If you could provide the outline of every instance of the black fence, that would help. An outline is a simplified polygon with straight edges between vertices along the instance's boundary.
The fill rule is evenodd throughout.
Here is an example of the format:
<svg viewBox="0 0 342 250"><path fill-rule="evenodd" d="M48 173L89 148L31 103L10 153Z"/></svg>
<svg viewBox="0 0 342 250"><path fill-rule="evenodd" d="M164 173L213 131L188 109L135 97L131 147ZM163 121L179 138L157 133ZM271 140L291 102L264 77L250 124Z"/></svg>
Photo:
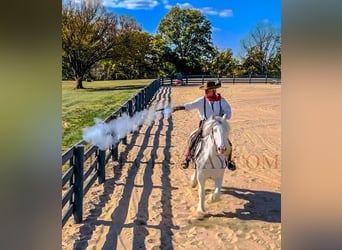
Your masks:
<svg viewBox="0 0 342 250"><path fill-rule="evenodd" d="M127 144L127 138L123 138L118 144L113 145L107 150L100 150L97 146L88 144L83 140L71 146L67 151L62 154L62 167L68 165L67 171L62 175L62 228L69 218L73 215L75 224L82 222L83 212L83 197L98 178L99 185L105 182L105 166L111 158L114 160L118 160L118 145L120 143ZM119 117L124 113L126 113L130 116L132 116L137 112L141 111L151 105L154 99L156 93L162 84L161 80L157 79L141 90L116 111L104 120L104 122L108 122Z"/></svg>
<svg viewBox="0 0 342 250"><path fill-rule="evenodd" d="M180 85L190 85L188 84L195 85L199 85L209 80L218 80L222 82L220 83L234 83L232 84L239 83L259 83L280 84L282 79L278 76L272 75L245 75L237 76L207 75L184 75L181 83L174 78L167 77L161 78L162 83L165 84L170 84L171 86Z"/></svg>

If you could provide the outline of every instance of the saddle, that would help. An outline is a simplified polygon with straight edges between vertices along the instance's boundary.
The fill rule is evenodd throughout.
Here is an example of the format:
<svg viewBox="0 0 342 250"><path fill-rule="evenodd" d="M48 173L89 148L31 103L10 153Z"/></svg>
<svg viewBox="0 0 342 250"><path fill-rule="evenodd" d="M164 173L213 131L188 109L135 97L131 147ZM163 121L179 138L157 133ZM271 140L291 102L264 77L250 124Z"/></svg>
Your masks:
<svg viewBox="0 0 342 250"><path fill-rule="evenodd" d="M196 155L196 149L201 142L202 140L202 130L199 128L198 128L191 133L189 137L189 150L190 150L188 158L194 160L194 159Z"/></svg>

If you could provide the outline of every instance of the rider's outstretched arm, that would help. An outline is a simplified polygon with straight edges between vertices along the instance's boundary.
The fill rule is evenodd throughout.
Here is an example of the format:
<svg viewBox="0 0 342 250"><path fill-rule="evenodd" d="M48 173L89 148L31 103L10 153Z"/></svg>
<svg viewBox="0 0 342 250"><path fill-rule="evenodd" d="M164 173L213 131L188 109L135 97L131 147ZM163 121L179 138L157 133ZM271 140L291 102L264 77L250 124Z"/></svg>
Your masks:
<svg viewBox="0 0 342 250"><path fill-rule="evenodd" d="M176 106L172 108L172 112L174 112L180 110L185 110L185 106L183 105L178 105L180 106Z"/></svg>

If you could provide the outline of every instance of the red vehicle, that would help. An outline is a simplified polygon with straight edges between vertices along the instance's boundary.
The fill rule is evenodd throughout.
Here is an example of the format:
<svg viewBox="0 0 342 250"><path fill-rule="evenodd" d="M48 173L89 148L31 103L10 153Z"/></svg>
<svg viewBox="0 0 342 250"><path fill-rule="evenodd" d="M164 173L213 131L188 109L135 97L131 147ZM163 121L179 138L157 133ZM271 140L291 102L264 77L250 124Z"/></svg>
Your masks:
<svg viewBox="0 0 342 250"><path fill-rule="evenodd" d="M175 81L175 85L178 86L184 85L183 84L183 80L177 79Z"/></svg>

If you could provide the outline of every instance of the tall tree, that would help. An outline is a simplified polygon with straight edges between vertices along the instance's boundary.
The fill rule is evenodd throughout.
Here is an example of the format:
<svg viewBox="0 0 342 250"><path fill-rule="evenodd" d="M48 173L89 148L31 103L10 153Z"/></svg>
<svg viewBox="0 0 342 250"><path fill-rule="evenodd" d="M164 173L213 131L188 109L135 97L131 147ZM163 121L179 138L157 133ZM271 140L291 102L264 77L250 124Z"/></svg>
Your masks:
<svg viewBox="0 0 342 250"><path fill-rule="evenodd" d="M212 68L211 72L215 74L224 75L232 75L234 72L237 66L237 58L236 60L233 56L233 53L231 49L228 49L218 52L212 63L211 68Z"/></svg>
<svg viewBox="0 0 342 250"><path fill-rule="evenodd" d="M62 59L64 71L68 71L66 68L70 69L76 81L76 88L83 88L82 82L83 78L90 70L95 63L103 59L110 58L116 42L115 38L118 30L118 18L112 13L106 11L100 0L89 1L83 0L79 3L71 0L67 2L63 2L62 11Z"/></svg>
<svg viewBox="0 0 342 250"><path fill-rule="evenodd" d="M132 31L132 32L123 33L119 40L123 41L121 46L117 49L114 57L113 58L113 62L115 65L114 69L116 73L120 73L125 79L130 79L143 78L147 64L146 58L147 54L150 50L152 35L145 32Z"/></svg>
<svg viewBox="0 0 342 250"><path fill-rule="evenodd" d="M264 52L259 49L259 48L255 46L250 48L249 48L246 55L242 60L242 65L245 70L251 75L264 74L265 64L265 57Z"/></svg>
<svg viewBox="0 0 342 250"><path fill-rule="evenodd" d="M267 74L269 71L271 63L277 55L281 45L280 40L281 38L279 29L274 28L270 22L260 22L255 29L251 31L247 37L241 41L242 49L243 53L244 53L243 57L244 65L249 68L249 72L253 71L253 73L258 74Z"/></svg>
<svg viewBox="0 0 342 250"><path fill-rule="evenodd" d="M278 49L275 56L271 61L270 63L269 72L274 75L281 76L281 48L278 48Z"/></svg>
<svg viewBox="0 0 342 250"><path fill-rule="evenodd" d="M146 71L151 72L156 76L165 76L167 75L176 73L176 70L174 66L165 60L165 55L169 49L166 45L165 39L164 41L159 34L151 37L150 44L150 49L147 53L146 56L147 66Z"/></svg>
<svg viewBox="0 0 342 250"><path fill-rule="evenodd" d="M156 32L166 43L168 49L165 53L165 58L170 62L174 64L177 70L186 73L200 73L201 69L201 65L200 64L202 57L206 57L215 52L214 51L212 40L211 24L199 10L194 9L182 8L174 6L161 21Z"/></svg>

